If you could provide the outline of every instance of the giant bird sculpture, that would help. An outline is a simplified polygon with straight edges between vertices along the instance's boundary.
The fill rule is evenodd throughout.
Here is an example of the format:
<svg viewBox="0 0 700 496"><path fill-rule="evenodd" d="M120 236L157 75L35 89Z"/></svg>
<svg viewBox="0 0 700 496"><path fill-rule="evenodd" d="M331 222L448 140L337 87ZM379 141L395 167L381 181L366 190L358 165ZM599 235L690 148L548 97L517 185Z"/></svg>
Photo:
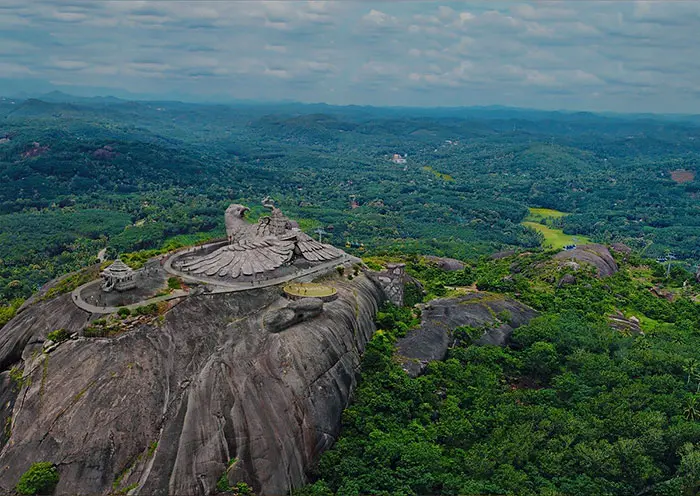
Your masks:
<svg viewBox="0 0 700 496"><path fill-rule="evenodd" d="M316 241L304 233L278 209L270 199L266 198L262 204L271 210L271 215L260 218L257 224L251 224L244 217L249 208L238 204L229 205L225 213L225 222L228 244L207 255L188 257L182 261L181 270L198 275L228 277L235 279L241 276L251 276L272 271L284 265L292 263L296 258L301 257L311 262L320 262L329 261L340 257L343 253L331 246Z"/></svg>

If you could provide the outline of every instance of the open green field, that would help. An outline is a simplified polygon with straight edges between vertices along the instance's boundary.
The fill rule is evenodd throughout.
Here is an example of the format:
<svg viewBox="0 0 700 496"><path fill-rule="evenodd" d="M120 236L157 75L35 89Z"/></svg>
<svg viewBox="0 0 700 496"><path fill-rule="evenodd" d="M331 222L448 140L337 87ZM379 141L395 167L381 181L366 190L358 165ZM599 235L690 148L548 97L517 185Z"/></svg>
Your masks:
<svg viewBox="0 0 700 496"><path fill-rule="evenodd" d="M563 217L570 214L568 213L552 209L544 208L538 208L528 207L529 213L525 220L531 222L540 222L546 219L554 218L554 219Z"/></svg>
<svg viewBox="0 0 700 496"><path fill-rule="evenodd" d="M536 222L526 221L521 224L527 227L534 229L542 233L545 239L543 246L547 248L558 249L562 249L564 246L574 244L578 245L583 244L590 243L590 239L584 236L576 235L570 235L563 233L563 231L559 229L555 229Z"/></svg>

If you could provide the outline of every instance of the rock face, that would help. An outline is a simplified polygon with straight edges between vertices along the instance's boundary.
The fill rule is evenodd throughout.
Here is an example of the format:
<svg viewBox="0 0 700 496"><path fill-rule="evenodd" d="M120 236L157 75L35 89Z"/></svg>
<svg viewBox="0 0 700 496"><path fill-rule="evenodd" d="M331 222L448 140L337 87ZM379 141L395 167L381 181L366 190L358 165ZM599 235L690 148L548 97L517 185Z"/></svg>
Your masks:
<svg viewBox="0 0 700 496"><path fill-rule="evenodd" d="M285 321L290 326L278 333L269 333L263 326L264 315L288 305L277 288L187 298L166 313L164 319L111 338L77 338L63 342L48 355L41 351L46 334L61 327L72 333L85 327L91 316L71 304L69 295L31 305L17 316L0 332L0 362L3 405L12 404L12 432L0 451L0 493L11 492L19 477L35 461L55 462L61 477L55 494L106 494L128 488L141 495L205 495L214 493L217 480L225 473L230 482L245 481L261 494L283 494L305 481L305 471L338 434L340 416L354 386L361 352L374 331L373 317L384 297L380 288L361 274L352 281L334 280L339 298L323 305L323 311L300 323ZM7 393L8 369L22 362L25 376L17 392ZM306 303L301 313L319 310L305 307Z"/></svg>
<svg viewBox="0 0 700 496"><path fill-rule="evenodd" d="M428 362L445 358L448 349L454 341L452 331L459 326L469 326L477 328L491 324L496 324L491 328L486 330L477 344L504 345L514 329L528 322L537 315L536 311L516 301L497 295L486 293L472 293L459 297L433 300L423 307L421 327L410 331L397 342L398 353L403 359L403 369L413 377L421 374Z"/></svg>
<svg viewBox="0 0 700 496"><path fill-rule="evenodd" d="M572 250L564 251L556 254L554 258L558 260L573 260L590 264L595 267L599 277L606 277L615 273L618 271L618 267L614 259L605 245L595 244L589 244L587 245L582 245Z"/></svg>

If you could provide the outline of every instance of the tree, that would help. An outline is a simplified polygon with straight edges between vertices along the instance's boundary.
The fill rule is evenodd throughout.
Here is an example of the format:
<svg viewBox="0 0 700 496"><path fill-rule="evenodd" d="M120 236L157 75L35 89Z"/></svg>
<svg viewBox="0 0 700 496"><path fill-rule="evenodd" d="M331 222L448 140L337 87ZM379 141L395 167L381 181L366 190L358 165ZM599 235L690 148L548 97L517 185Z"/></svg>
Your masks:
<svg viewBox="0 0 700 496"><path fill-rule="evenodd" d="M26 495L47 494L51 492L59 480L59 475L57 470L51 462L36 462L21 476L16 487L17 492Z"/></svg>

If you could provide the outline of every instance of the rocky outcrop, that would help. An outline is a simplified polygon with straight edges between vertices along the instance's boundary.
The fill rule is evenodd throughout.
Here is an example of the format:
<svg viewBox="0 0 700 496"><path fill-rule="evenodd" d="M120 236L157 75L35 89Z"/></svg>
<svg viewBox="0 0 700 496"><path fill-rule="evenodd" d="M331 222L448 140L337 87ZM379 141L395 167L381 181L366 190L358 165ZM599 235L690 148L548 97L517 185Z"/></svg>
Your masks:
<svg viewBox="0 0 700 496"><path fill-rule="evenodd" d="M461 261L453 258L443 257L429 256L425 256L424 258L435 265L442 270L447 271L457 271L464 270L465 264Z"/></svg>
<svg viewBox="0 0 700 496"><path fill-rule="evenodd" d="M434 300L422 308L422 321L420 327L409 331L406 336L398 341L397 349L405 371L413 377L419 375L430 361L445 359L448 348L455 342L452 331L458 327L465 326L476 328L484 328L483 334L476 344L505 345L514 329L525 324L537 315L536 311L514 300L498 295L480 292L469 294L455 298L446 298Z"/></svg>
<svg viewBox="0 0 700 496"><path fill-rule="evenodd" d="M273 310L267 313L263 319L264 328L271 332L279 332L287 328L320 315L323 309L323 301L319 298L304 298L297 301L293 301L286 306L277 310Z"/></svg>
<svg viewBox="0 0 700 496"><path fill-rule="evenodd" d="M599 277L606 277L618 272L618 267L608 248L603 245L597 244L588 244L579 246L574 249L560 252L555 255L555 260L572 261L587 263L594 266Z"/></svg>
<svg viewBox="0 0 700 496"><path fill-rule="evenodd" d="M388 300L395 305L399 306L403 306L404 302L404 297L405 285L407 280L407 276L405 272L405 264L401 263L391 263L387 265L385 270L381 272L373 272L367 271L366 274L374 280L382 289Z"/></svg>
<svg viewBox="0 0 700 496"><path fill-rule="evenodd" d="M640 321L636 316L632 316L627 319L622 312L618 311L608 316L609 326L623 334L630 335L644 335L644 334L641 328Z"/></svg>
<svg viewBox="0 0 700 496"><path fill-rule="evenodd" d="M623 243L614 243L611 245L611 249L616 252L620 253L624 255L628 255L633 251L630 247Z"/></svg>
<svg viewBox="0 0 700 496"><path fill-rule="evenodd" d="M225 473L230 482L245 481L262 494L282 494L304 482L306 470L337 437L340 417L354 386L361 352L374 331L373 319L384 296L378 286L361 275L351 280L334 279L339 298L323 305L323 312L274 334L264 329L263 316L287 305L278 288L257 289L240 293L205 295L184 299L159 319L113 338L80 338L63 341L48 355L41 350L46 334L61 327L72 333L86 326L91 316L71 304L69 295L31 305L6 326L0 336L0 363L6 372L13 365L24 367L24 378L16 394L2 400L13 402L11 434L0 450L0 492L10 492L21 474L36 460L56 463L60 476L56 494L105 494L128 489L142 495L202 495L214 493L217 480ZM7 372L1 373L0 378L7 385Z"/></svg>
<svg viewBox="0 0 700 496"><path fill-rule="evenodd" d="M557 284L557 287L560 288L566 286L571 285L576 283L576 277L571 274L565 274L565 275L561 277Z"/></svg>

